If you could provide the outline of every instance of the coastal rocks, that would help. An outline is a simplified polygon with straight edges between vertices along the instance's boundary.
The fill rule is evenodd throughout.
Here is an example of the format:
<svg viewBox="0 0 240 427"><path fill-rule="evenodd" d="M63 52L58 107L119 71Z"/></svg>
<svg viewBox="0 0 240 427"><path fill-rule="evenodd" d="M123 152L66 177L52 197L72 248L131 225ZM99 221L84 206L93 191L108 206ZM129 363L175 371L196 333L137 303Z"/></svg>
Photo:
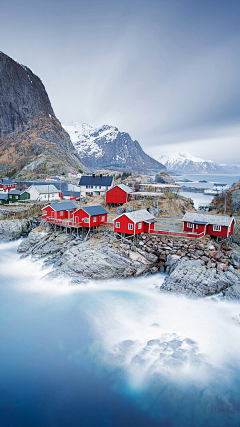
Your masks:
<svg viewBox="0 0 240 427"><path fill-rule="evenodd" d="M116 244L116 247L111 243L113 236L103 233L99 235L97 239L94 237L86 241L82 241L81 238L77 238L63 233L50 233L33 231L29 235L29 237L22 242L19 247L18 252L22 253L23 257L30 255L36 258L45 258L44 265L53 265L53 270L48 276L53 278L64 275L70 278L75 282L81 282L85 280L92 279L96 280L98 279L105 280L111 278L123 278L135 275L137 276L149 272L157 258L156 256L147 253L146 256L130 249L130 245L124 244Z"/></svg>
<svg viewBox="0 0 240 427"><path fill-rule="evenodd" d="M190 260L187 258L183 258L173 265L174 269L161 287L161 290L179 292L185 294L200 296L204 296L216 294L233 285L238 285L239 281L237 275L231 272L224 272L219 269L213 268L206 268L204 260Z"/></svg>
<svg viewBox="0 0 240 427"><path fill-rule="evenodd" d="M13 219L15 220L1 220L0 223L0 240L10 240L15 239L21 237L21 235L29 230L31 226L31 221L27 219L21 219L23 220L17 219Z"/></svg>

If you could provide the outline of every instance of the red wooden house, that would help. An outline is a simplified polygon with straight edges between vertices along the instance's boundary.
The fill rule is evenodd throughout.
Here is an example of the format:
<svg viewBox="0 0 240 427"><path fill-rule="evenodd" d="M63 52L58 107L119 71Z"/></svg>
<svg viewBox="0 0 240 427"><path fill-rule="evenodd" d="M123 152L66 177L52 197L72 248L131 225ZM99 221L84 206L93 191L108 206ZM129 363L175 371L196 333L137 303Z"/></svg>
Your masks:
<svg viewBox="0 0 240 427"><path fill-rule="evenodd" d="M230 217L221 215L217 215L209 214L187 212L183 218L183 231L190 232L198 234L204 232L204 235L208 235L220 237L228 237L232 235L234 230L234 225L235 221L234 217Z"/></svg>
<svg viewBox="0 0 240 427"><path fill-rule="evenodd" d="M79 207L72 202L59 202L61 203L56 203L50 204L46 206L42 209L42 218L48 220L51 222L51 218L53 220L70 220L73 218L73 214L78 208Z"/></svg>
<svg viewBox="0 0 240 427"><path fill-rule="evenodd" d="M3 193L7 193L12 190L16 188L16 183L15 183L10 180L6 178L2 178L0 182L0 192Z"/></svg>
<svg viewBox="0 0 240 427"><path fill-rule="evenodd" d="M85 207L79 207L73 214L73 218L74 224L77 228L78 227L80 226L89 228L91 227L95 227L107 222L107 215L109 212L104 208L100 205Z"/></svg>
<svg viewBox="0 0 240 427"><path fill-rule="evenodd" d="M116 218L114 220L114 230L115 232L133 235L139 234L143 232L147 233L154 230L154 225L155 221L153 215L149 213L146 209L143 209L135 211L121 214Z"/></svg>
<svg viewBox="0 0 240 427"><path fill-rule="evenodd" d="M124 184L119 184L109 189L106 193L106 203L111 204L123 204L127 202L131 199L132 189Z"/></svg>

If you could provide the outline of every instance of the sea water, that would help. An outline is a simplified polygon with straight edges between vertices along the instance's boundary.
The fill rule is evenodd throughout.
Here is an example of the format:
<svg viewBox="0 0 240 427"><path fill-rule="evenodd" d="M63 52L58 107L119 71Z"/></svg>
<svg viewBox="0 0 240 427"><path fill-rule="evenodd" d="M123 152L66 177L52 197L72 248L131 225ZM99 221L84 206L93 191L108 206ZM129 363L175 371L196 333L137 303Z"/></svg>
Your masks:
<svg viewBox="0 0 240 427"><path fill-rule="evenodd" d="M51 269L43 269L41 261L35 262L27 258L21 259L17 252L18 241L0 245L0 290L1 318L0 341L0 427L44 427L161 426L193 427L198 426L240 426L240 303L223 301L220 297L200 299L193 299L159 291L164 279L164 274L126 280L92 281L75 286L65 279L51 280L46 277Z"/></svg>
<svg viewBox="0 0 240 427"><path fill-rule="evenodd" d="M175 178L179 185L183 186L200 188L213 190L215 183L225 184L229 186L229 188L235 183L237 183L240 179L240 175L230 175L226 174L222 175L218 174L188 174L176 177ZM180 191L180 195L189 198L193 199L194 206L197 210L201 206L209 206L212 201L214 196L203 193L199 193L191 191ZM182 179L188 179L192 182L183 182ZM203 180L208 182L199 182Z"/></svg>

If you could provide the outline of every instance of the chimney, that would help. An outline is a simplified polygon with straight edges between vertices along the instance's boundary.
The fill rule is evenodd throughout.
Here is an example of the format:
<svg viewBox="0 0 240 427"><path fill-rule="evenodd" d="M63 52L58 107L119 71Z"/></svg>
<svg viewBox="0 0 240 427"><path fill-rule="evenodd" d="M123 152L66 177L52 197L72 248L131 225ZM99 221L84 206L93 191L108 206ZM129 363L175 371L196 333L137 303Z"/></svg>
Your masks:
<svg viewBox="0 0 240 427"><path fill-rule="evenodd" d="M102 178L102 176L104 175L100 174L100 178Z"/></svg>
<svg viewBox="0 0 240 427"><path fill-rule="evenodd" d="M93 172L92 177L95 178L95 174Z"/></svg>

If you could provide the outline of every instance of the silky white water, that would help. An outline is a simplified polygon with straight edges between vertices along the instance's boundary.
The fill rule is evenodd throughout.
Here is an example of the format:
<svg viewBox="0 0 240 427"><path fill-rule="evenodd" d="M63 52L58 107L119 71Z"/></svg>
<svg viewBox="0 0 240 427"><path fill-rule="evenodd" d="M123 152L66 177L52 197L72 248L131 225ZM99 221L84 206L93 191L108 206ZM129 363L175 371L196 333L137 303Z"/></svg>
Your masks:
<svg viewBox="0 0 240 427"><path fill-rule="evenodd" d="M44 386L46 371L55 385L63 375L67 394L75 393L72 402L72 426L76 422L75 417L85 393L101 395L100 389L104 386L108 392L101 399L108 424L84 411L90 425L128 425L130 417L136 418L138 425L158 425L167 420L170 425L197 425L204 420L205 425L236 425L240 413L238 404L240 393L238 378L240 370L240 304L216 298L194 299L159 291L165 275L157 275L127 280L91 281L78 285L72 285L70 281L63 278L54 281L44 277L51 269L43 269L41 260L37 262L27 258L21 259L16 252L18 241L0 245L1 298L3 330L1 336L2 369L4 373L0 391L13 380L12 373L18 364L21 374L18 380L24 383L26 373L33 360L38 360L33 368L35 404L39 403L38 391ZM111 393L124 408L128 408L127 413L121 415L116 424L109 399ZM93 396L90 404L89 412L96 410L96 403ZM51 399L61 391L53 387ZM32 398L27 392L28 409ZM14 384L9 390L11 402ZM51 425L44 418L41 425ZM85 383L78 378L86 375ZM60 409L54 405L54 415ZM31 414L31 422L37 422ZM25 417L22 425L27 425ZM11 407L6 404L5 411ZM146 419L142 424L143 414ZM205 398L208 402L205 408ZM219 401L223 402L218 408Z"/></svg>

